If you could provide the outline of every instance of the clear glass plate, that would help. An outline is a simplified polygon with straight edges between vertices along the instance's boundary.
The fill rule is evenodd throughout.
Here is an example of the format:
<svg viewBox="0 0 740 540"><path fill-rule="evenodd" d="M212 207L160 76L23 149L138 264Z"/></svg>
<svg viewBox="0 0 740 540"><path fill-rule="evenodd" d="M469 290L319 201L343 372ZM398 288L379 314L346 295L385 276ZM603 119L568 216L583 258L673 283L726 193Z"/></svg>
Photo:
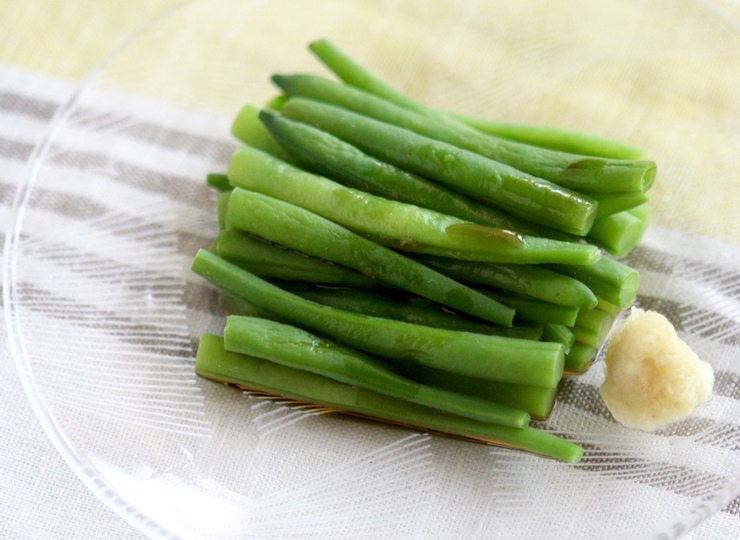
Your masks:
<svg viewBox="0 0 740 540"><path fill-rule="evenodd" d="M138 32L91 76L57 118L19 192L6 248L4 304L13 353L28 396L49 436L74 471L104 501L151 538L605 538L676 537L705 520L740 493L740 288L740 227L735 216L740 165L740 38L736 25L702 2L599 0L462 3L454 1L418 2L244 0L188 3ZM429 104L466 113L514 121L554 124L628 140L647 147L661 170L654 193L655 223L628 261L642 272L640 305L666 313L693 348L716 369L715 398L690 419L654 435L628 430L614 422L595 392L603 375L599 364L582 377L564 380L558 405L543 426L585 445L584 460L576 465L332 414L319 414L231 389L194 376L194 351L201 331L220 331L222 322L212 289L188 271L191 256L215 235L214 198L204 184L205 173L223 171L235 146L228 133L231 119L243 102L262 103L276 93L268 81L272 72L325 72L305 49L311 39L327 36L388 81Z"/></svg>

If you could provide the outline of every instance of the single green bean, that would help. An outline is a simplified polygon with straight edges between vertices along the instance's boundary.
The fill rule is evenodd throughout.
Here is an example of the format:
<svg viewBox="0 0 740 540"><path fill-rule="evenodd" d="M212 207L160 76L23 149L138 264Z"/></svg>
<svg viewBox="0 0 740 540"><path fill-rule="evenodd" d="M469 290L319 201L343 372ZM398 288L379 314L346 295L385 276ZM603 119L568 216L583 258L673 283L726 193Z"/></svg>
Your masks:
<svg viewBox="0 0 740 540"><path fill-rule="evenodd" d="M580 310L573 326L575 326L592 331L599 336L604 336L601 340L605 339L611 329L615 318L610 314L604 311L597 309L583 309Z"/></svg>
<svg viewBox="0 0 740 540"><path fill-rule="evenodd" d="M603 257L591 265L547 265L547 267L561 274L573 277L584 284L598 297L623 309L629 307L633 302L636 296L639 284L639 273L634 269L610 257Z"/></svg>
<svg viewBox="0 0 740 540"><path fill-rule="evenodd" d="M625 142L588 133L552 126L503 122L499 122L456 113L448 113L457 120L465 123L484 133L497 136L531 145L569 153L614 159L637 160L645 159L647 155L645 149Z"/></svg>
<svg viewBox="0 0 740 540"><path fill-rule="evenodd" d="M216 173L208 173L206 181L208 186L213 188L220 192L232 190L228 181L228 177L226 174Z"/></svg>
<svg viewBox="0 0 740 540"><path fill-rule="evenodd" d="M516 310L515 319L515 324L524 322L538 324L557 324L571 327L574 323L581 308L576 307L559 305L548 302L488 288L477 287L480 292Z"/></svg>
<svg viewBox="0 0 740 540"><path fill-rule="evenodd" d="M615 319L623 312L623 308L618 305L608 302L602 298L598 298L597 304L595 309L606 312L610 315Z"/></svg>
<svg viewBox="0 0 740 540"><path fill-rule="evenodd" d="M346 83L370 93L384 98L405 108L425 114L433 114L429 108L402 92L395 89L377 77L373 75L334 44L327 39L319 39L309 44L310 51L335 74Z"/></svg>
<svg viewBox="0 0 740 540"><path fill-rule="evenodd" d="M510 327L504 327L479 321L450 311L439 304L420 297L399 298L400 291L394 290L384 294L375 290L361 290L352 288L316 287L298 284L280 283L282 288L305 299L332 307L375 317L390 319L437 328L463 331L488 335L496 335L524 339L539 340L542 335L542 324L517 325Z"/></svg>
<svg viewBox="0 0 740 540"><path fill-rule="evenodd" d="M227 292L222 291L219 295L218 300L218 306L222 313L227 316L232 315L238 315L252 317L258 317L273 320L281 320L273 314L265 310L260 308L247 300L243 298Z"/></svg>
<svg viewBox="0 0 740 540"><path fill-rule="evenodd" d="M530 420L529 414L491 401L446 391L423 385L396 374L383 363L364 353L320 337L290 325L253 317L229 316L224 331L224 343L227 351L263 358L292 368L304 370L341 382L461 416L495 424L517 427L524 427Z"/></svg>
<svg viewBox="0 0 740 540"><path fill-rule="evenodd" d="M373 195L338 183L321 176L304 171L255 148L244 146L236 150L229 165L229 179L233 185L257 192L303 208L385 245L405 251L446 255L462 259L523 264L538 264L552 262L571 264L591 264L601 255L596 247L583 244L521 235L511 230L487 227L427 209Z"/></svg>
<svg viewBox="0 0 740 540"><path fill-rule="evenodd" d="M590 228L596 213L597 204L594 200L474 153L353 112L319 102L302 98L290 98L280 113L289 118L313 125L338 137L368 153L412 172L439 182L512 214L552 228L576 235L585 235Z"/></svg>
<svg viewBox="0 0 740 540"><path fill-rule="evenodd" d="M642 192L632 192L634 193L610 194L590 194L598 203L596 220L600 219L606 216L634 208L644 204L648 202L650 198L648 193Z"/></svg>
<svg viewBox="0 0 740 540"><path fill-rule="evenodd" d="M566 356L565 363L568 374L580 374L584 373L596 358L597 350L596 348L583 344L574 343L570 350Z"/></svg>
<svg viewBox="0 0 740 540"><path fill-rule="evenodd" d="M316 303L374 317L391 319L408 323L438 328L537 341L541 339L544 325L527 323L509 327L477 322L469 318L440 309L438 305L424 299L420 306L413 301L404 302L387 298L380 300L381 294L355 289L300 286L292 282L278 282L272 283L291 293ZM245 299L226 293L220 293L219 298L219 308L227 315L240 315L265 318L272 320L280 320L277 316L259 308Z"/></svg>
<svg viewBox="0 0 740 540"><path fill-rule="evenodd" d="M243 297L255 305L276 315L286 322L319 334L375 356L401 360L409 360L448 371L491 380L547 387L556 387L561 377L564 354L561 344L549 343L441 329L367 316L318 304L298 297L249 273L205 250L200 250L193 259L192 270L215 286L232 294Z"/></svg>
<svg viewBox="0 0 740 540"><path fill-rule="evenodd" d="M265 277L338 286L367 287L376 287L380 285L378 281L352 269L315 257L287 249L278 245L267 242L237 231L225 230L220 232L215 241L213 251L219 256L255 274Z"/></svg>
<svg viewBox="0 0 740 540"><path fill-rule="evenodd" d="M516 428L491 424L453 415L339 382L305 371L294 369L265 360L226 351L223 345L223 339L212 334L204 334L201 338L196 360L196 371L200 376L254 391L271 394L321 407L410 427L464 438L489 444L527 451L573 463L581 459L584 450L579 445L556 436L551 433L530 427Z"/></svg>
<svg viewBox="0 0 740 540"><path fill-rule="evenodd" d="M242 142L286 161L291 161L291 157L273 138L259 119L260 108L250 104L246 104L239 111L232 124L231 131L234 136Z"/></svg>
<svg viewBox="0 0 740 540"><path fill-rule="evenodd" d="M576 326L571 328L571 329L575 339L575 343L597 349L604 343L600 341L598 333L590 329Z"/></svg>
<svg viewBox="0 0 740 540"><path fill-rule="evenodd" d="M418 134L462 148L567 188L592 193L644 192L652 185L656 174L655 162L644 160L617 160L571 154L532 146L485 134L463 123L455 123L437 115L421 114L405 108L354 87L317 76L300 75L275 75L271 78L288 96L308 98L344 108L389 124L404 128Z"/></svg>
<svg viewBox="0 0 740 540"><path fill-rule="evenodd" d="M592 243L601 247L616 257L625 257L640 242L648 226L651 209L649 205L645 204L636 208L596 218L593 225L586 238Z"/></svg>
<svg viewBox="0 0 740 540"><path fill-rule="evenodd" d="M546 388L483 380L455 374L423 366L409 362L403 362L393 366L399 373L420 383L458 393L466 394L497 402L507 406L526 411L534 418L542 419L548 416L554 404L557 393L557 388Z"/></svg>
<svg viewBox="0 0 740 540"><path fill-rule="evenodd" d="M220 232L227 228L227 218L228 206L230 199L231 194L231 190L225 190L219 192L217 198L216 205L217 203L217 218Z"/></svg>
<svg viewBox="0 0 740 540"><path fill-rule="evenodd" d="M513 310L417 262L357 234L337 224L300 207L257 193L238 188L232 191L228 219L230 227L250 233L292 249L352 268L368 276L502 326L511 326L514 314Z"/></svg>
<svg viewBox="0 0 740 540"><path fill-rule="evenodd" d="M563 306L594 308L597 303L597 298L589 288L575 278L548 269L530 265L513 265L482 263L445 258L424 256L415 258L427 266L456 280L499 288L529 297Z"/></svg>
<svg viewBox="0 0 740 540"><path fill-rule="evenodd" d="M554 324L549 324L544 326L542 339L545 341L549 341L562 344L566 355L567 355L575 342L575 336L572 330L564 325Z"/></svg>

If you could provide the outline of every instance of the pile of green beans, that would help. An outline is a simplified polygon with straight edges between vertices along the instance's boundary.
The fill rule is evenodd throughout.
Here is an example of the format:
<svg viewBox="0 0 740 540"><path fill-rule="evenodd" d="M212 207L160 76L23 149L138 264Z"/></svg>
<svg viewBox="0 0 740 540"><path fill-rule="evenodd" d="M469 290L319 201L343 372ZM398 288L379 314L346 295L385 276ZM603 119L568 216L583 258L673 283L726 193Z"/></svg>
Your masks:
<svg viewBox="0 0 740 540"><path fill-rule="evenodd" d="M619 315L632 304L640 281L637 272L619 260L637 245L646 229L650 213L648 192L655 179L656 165L633 145L557 128L496 122L429 108L380 80L327 40L318 40L309 48L342 82L305 74L273 75L272 80L281 93L262 108L246 103L233 122L232 133L241 143L226 170L208 175L207 182L217 193L218 237L193 257L192 270L217 288L226 319L223 336L203 334L196 359L196 373L211 379L365 417L576 462L584 451L578 444L538 428L555 404L562 377L583 373L594 360Z"/></svg>

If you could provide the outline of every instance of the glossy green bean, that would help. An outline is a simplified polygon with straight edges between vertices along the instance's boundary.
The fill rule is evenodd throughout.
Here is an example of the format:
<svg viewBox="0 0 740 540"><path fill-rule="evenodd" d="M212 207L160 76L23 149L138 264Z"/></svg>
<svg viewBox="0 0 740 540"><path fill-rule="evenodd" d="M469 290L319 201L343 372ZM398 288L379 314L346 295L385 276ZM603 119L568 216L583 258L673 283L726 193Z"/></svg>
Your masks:
<svg viewBox="0 0 740 540"><path fill-rule="evenodd" d="M549 324L544 326L542 339L545 341L549 341L562 344L566 355L568 354L572 346L575 342L575 336L573 330L564 325L556 324Z"/></svg>
<svg viewBox="0 0 740 540"><path fill-rule="evenodd" d="M220 257L233 263L257 275L271 278L338 286L361 287L376 287L380 285L378 281L355 270L315 257L287 249L233 230L225 230L220 232L214 243L213 251Z"/></svg>
<svg viewBox="0 0 740 540"><path fill-rule="evenodd" d="M616 257L625 257L639 243L647 229L651 212L651 206L644 204L635 208L596 218L586 238L591 242L601 247Z"/></svg>
<svg viewBox="0 0 740 540"><path fill-rule="evenodd" d="M558 388L547 388L483 380L455 374L407 362L393 366L397 371L406 377L424 384L440 388L457 393L462 393L491 400L518 409L526 411L534 418L547 418L554 404Z"/></svg>
<svg viewBox="0 0 740 540"><path fill-rule="evenodd" d="M550 270L536 266L495 264L456 260L440 257L416 257L420 262L456 280L499 288L532 298L564 306L593 308L597 303L597 298L589 288L575 278Z"/></svg>
<svg viewBox="0 0 740 540"><path fill-rule="evenodd" d="M647 152L643 148L614 139L600 136L590 133L552 126L506 122L499 122L487 119L454 113L448 113L456 119L469 125L482 132L527 144L564 152L605 158L635 160L641 160L647 158Z"/></svg>
<svg viewBox="0 0 740 540"><path fill-rule="evenodd" d="M567 354L565 360L565 368L569 374L579 374L584 373L596 358L597 350L595 347L579 343L574 343L570 350Z"/></svg>
<svg viewBox="0 0 740 540"><path fill-rule="evenodd" d="M624 310L631 305L636 297L639 284L639 273L633 268L610 257L603 257L593 265L547 265L547 267L557 272L574 278L583 283L598 297Z"/></svg>
<svg viewBox="0 0 740 540"><path fill-rule="evenodd" d="M476 287L480 292L516 310L515 323L525 322L539 324L557 324L568 326L573 325L581 308L556 304L486 287Z"/></svg>
<svg viewBox="0 0 740 540"><path fill-rule="evenodd" d="M300 284L279 283L282 288L307 300L344 310L371 316L389 319L438 328L525 339L538 340L542 337L542 324L518 324L511 327L505 327L484 322L452 312L440 304L418 297L399 298L401 292L396 290L381 292L374 290L362 290L353 288L315 287Z"/></svg>
<svg viewBox="0 0 740 540"><path fill-rule="evenodd" d="M260 108L250 104L245 104L240 110L232 122L231 131L234 136L242 142L285 161L291 161L291 157L274 139L259 119Z"/></svg>

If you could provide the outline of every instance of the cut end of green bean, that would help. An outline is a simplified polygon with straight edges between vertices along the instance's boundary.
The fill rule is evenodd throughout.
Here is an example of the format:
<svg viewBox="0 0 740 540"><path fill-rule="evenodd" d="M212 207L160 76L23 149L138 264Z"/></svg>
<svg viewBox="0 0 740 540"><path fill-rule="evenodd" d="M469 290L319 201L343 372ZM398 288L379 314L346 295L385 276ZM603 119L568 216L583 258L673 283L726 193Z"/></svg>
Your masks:
<svg viewBox="0 0 740 540"><path fill-rule="evenodd" d="M627 192L645 192L651 188L657 175L657 166L654 162L647 160L633 160L629 161L607 160L591 157L583 157L571 163L562 173L563 178L570 178L575 179L581 176L588 178L600 175L609 168L622 182L612 184L609 190L616 193ZM584 184L584 189L588 189L587 184Z"/></svg>
<svg viewBox="0 0 740 540"><path fill-rule="evenodd" d="M280 94L274 97L266 102L264 108L270 110L278 112L282 109L283 105L287 102L288 96Z"/></svg>
<svg viewBox="0 0 740 540"><path fill-rule="evenodd" d="M231 187L228 180L228 175L221 173L209 173L206 179L207 185L219 191L229 191Z"/></svg>

